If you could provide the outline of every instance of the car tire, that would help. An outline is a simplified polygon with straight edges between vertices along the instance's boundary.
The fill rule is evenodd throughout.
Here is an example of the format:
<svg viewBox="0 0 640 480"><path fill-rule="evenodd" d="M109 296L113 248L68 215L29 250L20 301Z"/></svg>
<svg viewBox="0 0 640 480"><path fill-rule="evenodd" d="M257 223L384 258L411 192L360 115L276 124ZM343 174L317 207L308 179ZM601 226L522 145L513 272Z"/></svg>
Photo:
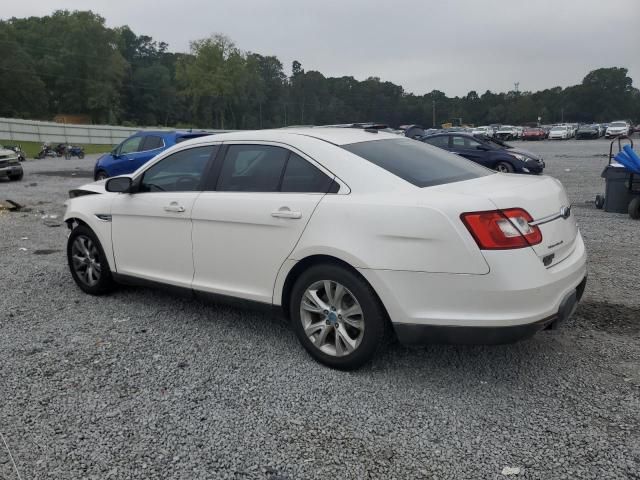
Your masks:
<svg viewBox="0 0 640 480"><path fill-rule="evenodd" d="M18 174L14 175L10 175L8 176L9 180L14 181L19 181L23 179L24 173L25 172L21 172Z"/></svg>
<svg viewBox="0 0 640 480"><path fill-rule="evenodd" d="M80 225L72 230L67 242L67 255L68 263L72 276L78 287L86 293L93 295L100 295L108 293L114 290L116 286L104 251L95 233L88 226Z"/></svg>
<svg viewBox="0 0 640 480"><path fill-rule="evenodd" d="M628 207L628 211L629 215L632 219L639 220L640 218L640 197L634 197L630 202Z"/></svg>
<svg viewBox="0 0 640 480"><path fill-rule="evenodd" d="M94 180L96 181L103 180L109 178L108 173L103 170L98 170L96 173Z"/></svg>
<svg viewBox="0 0 640 480"><path fill-rule="evenodd" d="M508 162L506 162L500 161L502 162L498 162L495 166L495 170L502 173L513 173L514 169L513 165Z"/></svg>
<svg viewBox="0 0 640 480"><path fill-rule="evenodd" d="M600 194L597 194L595 200L595 206L597 209L601 209L604 207L605 201L605 196Z"/></svg>
<svg viewBox="0 0 640 480"><path fill-rule="evenodd" d="M331 264L322 264L311 267L300 275L293 286L289 303L290 320L297 337L309 354L317 361L327 366L342 370L353 370L370 361L381 348L388 336L389 324L386 312L378 297L371 287L362 277L350 270L339 265Z"/></svg>

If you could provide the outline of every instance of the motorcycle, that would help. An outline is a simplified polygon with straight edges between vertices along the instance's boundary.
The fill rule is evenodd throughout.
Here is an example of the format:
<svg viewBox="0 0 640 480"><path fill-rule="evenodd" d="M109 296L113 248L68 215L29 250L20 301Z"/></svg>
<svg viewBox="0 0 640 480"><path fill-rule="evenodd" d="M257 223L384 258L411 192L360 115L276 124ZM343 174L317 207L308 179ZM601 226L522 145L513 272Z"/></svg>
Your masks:
<svg viewBox="0 0 640 480"><path fill-rule="evenodd" d="M83 159L85 156L84 148L80 146L78 146L68 145L66 150L65 153L65 158L68 159L75 156L79 158L79 159Z"/></svg>
<svg viewBox="0 0 640 480"><path fill-rule="evenodd" d="M35 159L43 159L46 157L53 157L55 158L59 156L59 155L56 150L57 149L52 148L48 143L44 143L41 148L40 152L36 155Z"/></svg>
<svg viewBox="0 0 640 480"><path fill-rule="evenodd" d="M75 156L81 159L85 157L84 149L83 147L70 145L65 143L61 143L56 146L55 150L58 156L63 156L67 159L69 159L74 156Z"/></svg>

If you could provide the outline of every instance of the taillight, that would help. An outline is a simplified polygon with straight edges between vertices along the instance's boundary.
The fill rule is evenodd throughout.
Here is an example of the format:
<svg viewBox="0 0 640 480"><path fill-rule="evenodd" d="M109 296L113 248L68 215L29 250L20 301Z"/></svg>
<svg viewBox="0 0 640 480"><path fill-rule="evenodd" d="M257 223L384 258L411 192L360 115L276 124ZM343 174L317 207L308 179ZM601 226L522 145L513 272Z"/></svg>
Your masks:
<svg viewBox="0 0 640 480"><path fill-rule="evenodd" d="M465 213L461 215L461 219L475 240L480 249L489 250L522 248L542 243L542 234L538 226L531 226L532 218L524 209L514 208L512 209Z"/></svg>

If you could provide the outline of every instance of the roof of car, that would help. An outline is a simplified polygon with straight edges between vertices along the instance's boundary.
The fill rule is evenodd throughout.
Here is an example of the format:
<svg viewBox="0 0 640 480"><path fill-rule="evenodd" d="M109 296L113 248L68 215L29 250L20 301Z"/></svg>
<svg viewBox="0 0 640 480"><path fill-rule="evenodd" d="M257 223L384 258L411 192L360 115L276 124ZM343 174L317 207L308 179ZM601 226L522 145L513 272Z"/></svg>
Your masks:
<svg viewBox="0 0 640 480"><path fill-rule="evenodd" d="M218 134L210 136L212 140L223 141L284 141L288 135L300 135L314 138L337 145L343 145L374 140L405 138L398 135L389 133L355 128L327 127L286 127L288 128L264 130L238 131Z"/></svg>
<svg viewBox="0 0 640 480"><path fill-rule="evenodd" d="M212 135L214 132L202 130L143 130L136 132L136 135L146 134L151 135L174 135L187 136L191 135L196 136Z"/></svg>

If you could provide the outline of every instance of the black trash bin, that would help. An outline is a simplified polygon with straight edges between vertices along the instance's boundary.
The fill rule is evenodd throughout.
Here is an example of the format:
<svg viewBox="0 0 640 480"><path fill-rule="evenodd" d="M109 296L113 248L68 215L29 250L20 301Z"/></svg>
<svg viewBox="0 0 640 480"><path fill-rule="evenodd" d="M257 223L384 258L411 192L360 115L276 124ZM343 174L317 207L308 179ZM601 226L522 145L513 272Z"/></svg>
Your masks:
<svg viewBox="0 0 640 480"><path fill-rule="evenodd" d="M611 165L607 165L601 175L605 180L606 184L604 210L611 213L627 213L630 201L637 195L634 187L640 180L637 175L635 175L624 168Z"/></svg>

